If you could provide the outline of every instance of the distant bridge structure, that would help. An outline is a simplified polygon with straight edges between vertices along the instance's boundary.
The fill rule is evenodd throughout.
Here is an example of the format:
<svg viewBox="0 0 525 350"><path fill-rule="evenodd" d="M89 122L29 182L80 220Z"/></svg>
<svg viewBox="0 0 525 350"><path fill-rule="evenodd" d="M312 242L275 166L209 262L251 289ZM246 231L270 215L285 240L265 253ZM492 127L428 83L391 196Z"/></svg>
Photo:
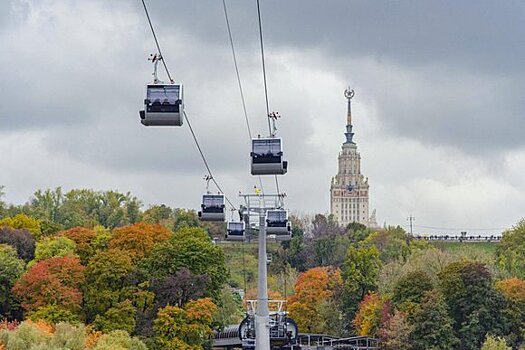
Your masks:
<svg viewBox="0 0 525 350"><path fill-rule="evenodd" d="M502 237L501 235L492 235L488 236L476 235L454 235L443 234L439 235L414 235L413 238L419 240L435 242L443 241L446 242L480 242L497 243L501 241Z"/></svg>

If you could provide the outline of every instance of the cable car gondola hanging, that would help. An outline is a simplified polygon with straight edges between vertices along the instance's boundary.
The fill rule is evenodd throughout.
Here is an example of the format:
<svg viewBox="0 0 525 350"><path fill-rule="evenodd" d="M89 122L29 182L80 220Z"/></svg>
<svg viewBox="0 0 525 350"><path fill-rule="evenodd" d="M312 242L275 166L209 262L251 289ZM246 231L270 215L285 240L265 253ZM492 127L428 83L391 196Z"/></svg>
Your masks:
<svg viewBox="0 0 525 350"><path fill-rule="evenodd" d="M243 222L234 222L232 221L227 223L227 231L226 240L229 241L244 241L245 239L245 223Z"/></svg>
<svg viewBox="0 0 525 350"><path fill-rule="evenodd" d="M182 126L183 122L183 86L180 84L148 84L147 87L146 98L144 101L144 110L140 110L141 123L146 126Z"/></svg>
<svg viewBox="0 0 525 350"><path fill-rule="evenodd" d="M168 84L161 82L157 76L157 68L158 62L162 60L162 56L158 54L151 56L150 60L154 63L154 70L153 74L154 78L153 84L147 84L146 89L146 97L144 101L144 109L139 112L141 123L146 126L182 126L184 109L183 98L183 85L172 81Z"/></svg>
<svg viewBox="0 0 525 350"><path fill-rule="evenodd" d="M291 227L290 223L288 219L288 214L287 210L281 209L274 209L266 211L266 234L269 235L277 235L275 236L284 235L282 236L290 235L291 231Z"/></svg>
<svg viewBox="0 0 525 350"><path fill-rule="evenodd" d="M282 139L280 138L268 137L270 138L260 138L252 139L251 166L251 175L284 175L287 171L288 162L283 160Z"/></svg>
<svg viewBox="0 0 525 350"><path fill-rule="evenodd" d="M201 206L201 211L197 212L200 220L205 221L221 221L221 222L225 220L225 213L224 194L204 194Z"/></svg>

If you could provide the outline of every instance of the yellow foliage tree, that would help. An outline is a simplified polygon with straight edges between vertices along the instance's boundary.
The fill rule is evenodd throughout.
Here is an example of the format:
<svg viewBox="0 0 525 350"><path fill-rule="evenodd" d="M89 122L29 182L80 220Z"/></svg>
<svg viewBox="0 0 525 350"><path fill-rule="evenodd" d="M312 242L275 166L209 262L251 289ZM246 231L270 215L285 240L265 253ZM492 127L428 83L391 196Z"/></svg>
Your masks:
<svg viewBox="0 0 525 350"><path fill-rule="evenodd" d="M24 214L18 214L13 217L7 217L1 220L0 221L0 227L10 227L16 229L25 229L31 233L32 233L35 238L38 239L41 237L41 226L40 221Z"/></svg>

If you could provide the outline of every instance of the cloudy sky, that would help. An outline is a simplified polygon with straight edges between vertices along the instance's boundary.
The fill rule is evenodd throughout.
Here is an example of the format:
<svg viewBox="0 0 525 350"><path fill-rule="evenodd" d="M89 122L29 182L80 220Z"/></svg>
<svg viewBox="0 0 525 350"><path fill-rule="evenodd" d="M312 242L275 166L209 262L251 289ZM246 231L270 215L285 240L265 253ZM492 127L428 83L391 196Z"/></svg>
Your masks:
<svg viewBox="0 0 525 350"><path fill-rule="evenodd" d="M291 210L307 213L328 212L330 178L336 173L337 155L344 138L345 110L344 89L349 83L356 91L353 107L355 138L362 156L362 170L371 185L371 208L377 208L378 223L407 225L406 218L413 213L417 225L469 230L510 227L525 214L525 1L480 1L261 0L266 52L270 109L280 112L279 135L283 137L290 172L279 180ZM56 187L128 190L144 200L145 208L151 203L164 203L176 207L197 208L205 185L202 179L205 172L188 128L148 128L141 126L138 115L152 68L146 57L156 51L140 0L0 0L0 63L2 102L0 106L0 184L5 185L6 200L15 204L27 201L35 189ZM258 182L249 175L249 140L243 117L221 0L148 0L149 9L168 64L176 80L184 83L187 111L215 175L228 196L236 201L238 191L247 191ZM266 124L255 0L227 0L250 122L255 133L266 133ZM273 178L265 179L265 191L273 189ZM415 231L435 232L418 226Z"/></svg>

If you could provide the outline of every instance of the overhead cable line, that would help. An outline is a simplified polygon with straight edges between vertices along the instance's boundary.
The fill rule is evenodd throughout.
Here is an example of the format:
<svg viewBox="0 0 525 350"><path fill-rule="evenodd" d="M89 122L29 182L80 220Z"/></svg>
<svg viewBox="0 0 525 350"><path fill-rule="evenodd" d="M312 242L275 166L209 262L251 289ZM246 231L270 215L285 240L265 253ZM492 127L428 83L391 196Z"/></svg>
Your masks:
<svg viewBox="0 0 525 350"><path fill-rule="evenodd" d="M265 100L266 108L268 122L268 126L270 137L272 134L272 129L270 119L269 99L268 97L267 78L266 73L265 56L264 51L263 34L262 23L260 7L260 2L261 1L257 0L258 21L259 29L259 34L261 54L262 68L263 79L264 85ZM278 179L276 175L274 177L276 186L277 194L280 194Z"/></svg>
<svg viewBox="0 0 525 350"><path fill-rule="evenodd" d="M245 100L244 93L240 77L236 55L235 47L228 14L225 0L222 0L226 24L230 43L232 54L236 75L238 85L241 99L244 116L248 132L250 143L253 138L247 112ZM261 176L258 176L260 188L264 196L264 189Z"/></svg>
<svg viewBox="0 0 525 350"><path fill-rule="evenodd" d="M225 0L222 0L225 17L232 53L235 70L242 103L242 106L246 123L247 128L250 139L253 139L252 134L248 117L247 112L243 89L240 77L238 66L235 49L233 38L226 6Z"/></svg>
<svg viewBox="0 0 525 350"><path fill-rule="evenodd" d="M268 120L268 125L269 133L272 134L272 130L270 121L269 116L270 115L269 102L267 84L266 70L264 49L263 36L262 22L261 18L260 5L259 0L257 0L258 21L259 29L259 34L261 54L262 68L263 79L264 87L265 99L266 109Z"/></svg>
<svg viewBox="0 0 525 350"><path fill-rule="evenodd" d="M195 133L192 127L187 113L183 110L184 117L188 125L194 141L196 145L209 176L211 180L215 185L220 192L223 193L226 200L231 207L231 208L236 210L236 208L226 195L213 175L213 174L206 158L199 143ZM146 5L145 0L142 0L142 2L148 21L151 30L159 53L170 82L173 82L163 55L162 54L161 48L159 43L150 17Z"/></svg>
<svg viewBox="0 0 525 350"><path fill-rule="evenodd" d="M161 60L165 69L167 75L171 83L173 81L163 55L153 26L147 8L145 1L146 0L142 0L142 2L148 22L154 38L157 48L158 52L161 57Z"/></svg>
<svg viewBox="0 0 525 350"><path fill-rule="evenodd" d="M210 177L210 179L215 185L220 192L224 194L224 192L214 177L210 167L199 143L195 133L192 127L186 111L183 111L184 116L189 128L195 143L199 152L203 162L207 170ZM236 208L226 195L224 195L225 198L232 208L236 210Z"/></svg>

